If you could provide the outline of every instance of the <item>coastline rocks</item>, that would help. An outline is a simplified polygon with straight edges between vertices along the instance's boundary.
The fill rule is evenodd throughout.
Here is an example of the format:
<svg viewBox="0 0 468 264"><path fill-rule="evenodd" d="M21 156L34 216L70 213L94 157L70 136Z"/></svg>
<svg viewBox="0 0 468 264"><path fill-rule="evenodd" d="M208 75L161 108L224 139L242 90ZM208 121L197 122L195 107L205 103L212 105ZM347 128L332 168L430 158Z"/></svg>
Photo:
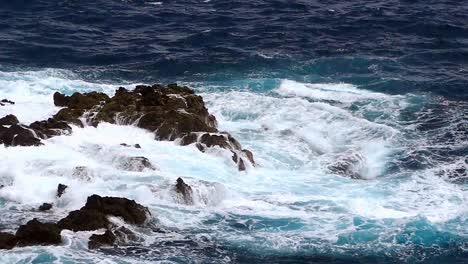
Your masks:
<svg viewBox="0 0 468 264"><path fill-rule="evenodd" d="M190 205L194 203L193 198L193 192L191 187L183 181L183 179L179 177L175 186L175 191L182 196L181 199L185 204Z"/></svg>
<svg viewBox="0 0 468 264"><path fill-rule="evenodd" d="M29 129L30 128L36 131L36 132L41 138L46 139L51 137L60 135L65 134L71 134L72 130L72 128L65 122L55 120L55 119L50 118L47 120L41 121L37 121L31 124L30 123Z"/></svg>
<svg viewBox="0 0 468 264"><path fill-rule="evenodd" d="M2 143L6 146L38 146L42 144L35 131L27 127L18 124L14 124L7 128L1 126L0 131L0 143Z"/></svg>
<svg viewBox="0 0 468 264"><path fill-rule="evenodd" d="M111 215L122 218L127 223L140 225L146 222L148 210L143 206L135 202L135 201L124 198L110 197L101 197L97 195L88 196L87 203L79 210L73 211L66 217L62 219L57 223L60 228L75 231L88 231L103 228L108 228L109 222L106 215Z"/></svg>
<svg viewBox="0 0 468 264"><path fill-rule="evenodd" d="M2 118L0 118L0 125L4 126L5 125L14 125L19 123L19 121L16 116L10 114Z"/></svg>
<svg viewBox="0 0 468 264"><path fill-rule="evenodd" d="M3 232L0 232L0 249L12 249L16 244L17 243L16 236L12 234Z"/></svg>
<svg viewBox="0 0 468 264"><path fill-rule="evenodd" d="M31 220L24 225L20 226L16 233L17 246L45 245L57 245L62 242L60 234L61 230L56 224L52 223L42 223L35 218Z"/></svg>

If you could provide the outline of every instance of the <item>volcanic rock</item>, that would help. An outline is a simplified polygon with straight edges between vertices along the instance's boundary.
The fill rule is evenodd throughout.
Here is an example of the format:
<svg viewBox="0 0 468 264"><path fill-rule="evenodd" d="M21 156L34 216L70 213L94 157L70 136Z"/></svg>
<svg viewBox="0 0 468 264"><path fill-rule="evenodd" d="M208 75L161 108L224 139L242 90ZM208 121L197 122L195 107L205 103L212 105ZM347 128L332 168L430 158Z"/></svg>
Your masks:
<svg viewBox="0 0 468 264"><path fill-rule="evenodd" d="M11 115L8 115L2 118L0 118L0 125L14 125L19 123L19 121L16 116L9 114Z"/></svg>
<svg viewBox="0 0 468 264"><path fill-rule="evenodd" d="M177 180L177 182L175 188L176 192L182 195L183 201L187 204L193 204L193 192L191 187L183 181L183 179L179 177Z"/></svg>
<svg viewBox="0 0 468 264"><path fill-rule="evenodd" d="M47 211L51 209L52 208L52 204L48 203L44 203L39 207L39 211Z"/></svg>
<svg viewBox="0 0 468 264"><path fill-rule="evenodd" d="M4 128L0 129L0 143L2 143L6 146L37 146L42 145L41 141L36 135L35 131L19 124L15 124L10 126L9 128Z"/></svg>
<svg viewBox="0 0 468 264"><path fill-rule="evenodd" d="M8 233L0 232L0 249L11 249L16 245L17 241L15 235Z"/></svg>
<svg viewBox="0 0 468 264"><path fill-rule="evenodd" d="M100 235L94 234L90 237L88 244L88 248L90 249L94 249L99 248L102 246L110 246L114 244L116 240L116 236L110 230L106 230L106 232L105 233Z"/></svg>
<svg viewBox="0 0 468 264"><path fill-rule="evenodd" d="M56 197L57 196L59 199L65 192L65 190L69 187L66 185L62 184L58 184L57 191Z"/></svg>
<svg viewBox="0 0 468 264"><path fill-rule="evenodd" d="M62 242L60 234L61 230L56 224L50 223L42 223L35 218L29 221L26 225L21 225L16 233L16 238L18 242L17 246L45 245L57 245Z"/></svg>

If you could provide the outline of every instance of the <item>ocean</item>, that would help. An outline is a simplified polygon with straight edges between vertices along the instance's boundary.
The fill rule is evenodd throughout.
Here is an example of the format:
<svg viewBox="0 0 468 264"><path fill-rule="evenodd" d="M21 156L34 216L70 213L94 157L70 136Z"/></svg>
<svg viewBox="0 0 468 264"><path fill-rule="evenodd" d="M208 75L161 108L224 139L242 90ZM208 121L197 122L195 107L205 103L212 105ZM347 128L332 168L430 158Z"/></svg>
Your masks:
<svg viewBox="0 0 468 264"><path fill-rule="evenodd" d="M22 247L0 251L0 263L468 263L468 2L447 0L294 1L280 0L183 0L179 1L113 0L29 0L0 0L0 99L10 99L16 104L0 106L0 117L13 113L24 124L49 118L61 108L54 105L53 94L98 91L113 95L118 87L132 88L139 84L176 83L190 87L203 97L209 111L217 118L219 130L229 132L255 155L257 166L240 173L226 157L202 153L194 146L181 146L172 141L156 141L153 134L138 127L104 123L97 126L73 127L73 133L48 139L39 147L0 147L0 196L0 232L12 232L32 218L54 222L84 205L89 194L126 197L150 208L152 229L127 225L141 239L136 244L90 250L86 245L93 231L76 232L62 230L63 245ZM119 169L115 161L123 154L146 157L159 168L155 171L130 172ZM194 205L180 204L170 191L179 176L194 189ZM349 157L360 157L352 169L361 179L336 174L330 166ZM86 180L74 176L73 169L84 165L90 172ZM55 193L59 182L69 186L65 195L56 201ZM55 202L50 212L35 211L43 202ZM122 147L121 143L142 145L140 149Z"/></svg>

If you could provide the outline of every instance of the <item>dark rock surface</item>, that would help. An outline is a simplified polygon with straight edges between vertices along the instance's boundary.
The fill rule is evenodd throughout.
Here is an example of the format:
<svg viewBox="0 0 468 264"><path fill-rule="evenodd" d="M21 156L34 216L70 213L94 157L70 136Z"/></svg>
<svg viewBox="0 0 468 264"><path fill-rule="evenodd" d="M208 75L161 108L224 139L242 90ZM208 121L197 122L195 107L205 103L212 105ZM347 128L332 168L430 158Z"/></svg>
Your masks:
<svg viewBox="0 0 468 264"><path fill-rule="evenodd" d="M3 232L0 232L0 249L11 249L16 245L17 241L16 236L12 234Z"/></svg>
<svg viewBox="0 0 468 264"><path fill-rule="evenodd" d="M19 121L16 116L10 114L5 116L6 117L0 118L0 125L14 125L19 123Z"/></svg>
<svg viewBox="0 0 468 264"><path fill-rule="evenodd" d="M5 106L3 105L9 104L13 105L16 103L7 99L2 99L0 102L0 106Z"/></svg>
<svg viewBox="0 0 468 264"><path fill-rule="evenodd" d="M189 205L194 203L193 198L193 193L192 189L189 185L184 182L182 178L178 178L175 187L176 192L182 195L183 200L185 204L189 204Z"/></svg>
<svg viewBox="0 0 468 264"><path fill-rule="evenodd" d="M24 225L20 226L16 233L17 245L20 246L43 245L57 245L62 242L60 234L61 230L56 224L52 223L40 223L37 219L33 219L28 222Z"/></svg>
<svg viewBox="0 0 468 264"><path fill-rule="evenodd" d="M116 237L112 231L108 230L107 229L105 233L100 235L94 234L90 237L88 244L88 248L90 249L94 249L99 248L103 246L110 246L114 244L116 240Z"/></svg>
<svg viewBox="0 0 468 264"><path fill-rule="evenodd" d="M48 203L44 203L39 207L39 211L47 211L51 209L52 208L52 204Z"/></svg>
<svg viewBox="0 0 468 264"><path fill-rule="evenodd" d="M106 215L111 215L123 218L124 221L131 224L141 225L146 221L148 210L143 206L135 202L135 201L124 198L110 197L101 197L97 195L93 195L88 197L86 205L79 210L73 211L66 217L62 219L58 222L58 226L63 229L67 229L75 231L86 231L109 227L109 222L106 217Z"/></svg>
<svg viewBox="0 0 468 264"><path fill-rule="evenodd" d="M101 92L79 93L77 92L69 96L56 92L53 96L55 106L63 107L53 117L46 120L34 122L29 127L21 125L14 119L3 121L7 123L14 123L11 128L0 127L0 142L8 146L37 146L42 144L40 140L63 134L69 134L73 131L69 124L84 126L83 122L95 126L102 122L125 125L134 125L155 133L155 139L172 141L180 140L181 145L195 144L200 151L205 152L206 148L217 147L231 151L237 157L232 159L238 166L239 170L245 170L247 161L255 165L253 154L249 151L243 150L241 144L228 133L218 131L216 118L208 112L202 97L195 94L193 90L187 87L171 84L165 86L157 84L152 86L138 85L133 91L120 87L112 98ZM137 143L134 148L141 148Z"/></svg>
<svg viewBox="0 0 468 264"><path fill-rule="evenodd" d="M59 199L65 192L65 190L69 187L66 185L62 184L58 184L57 189L56 197L57 196Z"/></svg>

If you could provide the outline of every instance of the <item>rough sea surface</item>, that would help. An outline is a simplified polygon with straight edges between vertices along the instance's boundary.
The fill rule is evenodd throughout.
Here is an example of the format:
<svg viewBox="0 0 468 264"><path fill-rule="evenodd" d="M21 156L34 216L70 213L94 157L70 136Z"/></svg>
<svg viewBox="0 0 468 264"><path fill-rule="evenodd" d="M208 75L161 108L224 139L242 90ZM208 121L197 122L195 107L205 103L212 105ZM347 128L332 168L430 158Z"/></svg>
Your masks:
<svg viewBox="0 0 468 264"><path fill-rule="evenodd" d="M52 222L83 205L88 195L95 194L129 197L150 208L154 230L129 226L143 241L124 247L88 250L87 241L92 232L62 232L64 244L60 246L28 247L0 252L0 263L397 263L468 263L468 4L463 1L435 0L342 1L230 0L173 1L75 0L0 1L0 97L16 101L15 105L0 106L0 116L13 113L25 124L49 117L59 109L53 105L52 94L57 91L69 94L96 90L112 94L118 86L176 82L190 86L204 98L210 112L218 118L220 130L230 132L256 156L259 166L240 173L226 157L200 153L194 146L183 147L171 142L155 141L152 134L139 128L102 123L97 127L74 128L73 135L51 138L41 147L0 147L0 185L7 185L0 189L0 231L10 232L34 217ZM122 155L146 156L160 171L130 172L120 170L116 161ZM195 206L182 205L174 198L170 189L180 175L195 190ZM335 174L330 166L351 157L360 157L352 169L364 179L353 179ZM58 182L71 186L50 213L33 211L42 203L53 201ZM72 173L75 166L86 166L90 172L85 179ZM142 149L131 149L120 146L122 142L141 145Z"/></svg>

